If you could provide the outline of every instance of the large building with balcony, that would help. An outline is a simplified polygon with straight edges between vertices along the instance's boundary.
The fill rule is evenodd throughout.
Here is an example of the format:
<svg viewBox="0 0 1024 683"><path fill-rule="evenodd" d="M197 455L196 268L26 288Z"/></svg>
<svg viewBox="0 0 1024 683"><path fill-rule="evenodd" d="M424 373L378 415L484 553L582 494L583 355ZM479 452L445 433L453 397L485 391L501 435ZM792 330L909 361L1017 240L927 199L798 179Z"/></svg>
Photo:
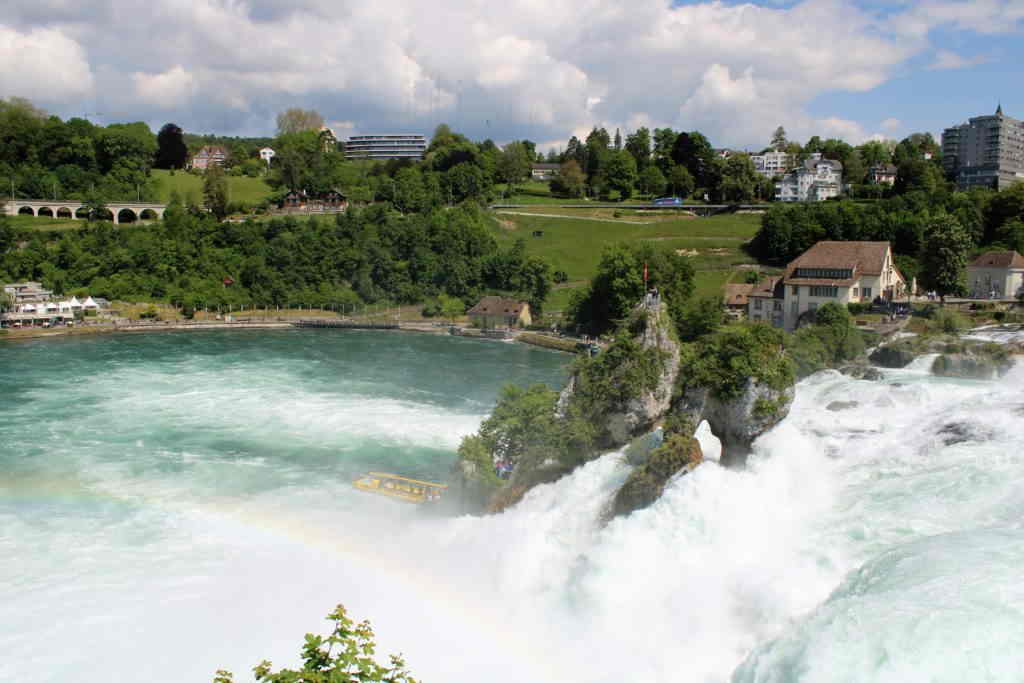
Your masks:
<svg viewBox="0 0 1024 683"><path fill-rule="evenodd" d="M842 190L843 165L838 161L819 158L808 158L802 165L788 173L776 184L775 201L793 202L822 201L838 196Z"/></svg>
<svg viewBox="0 0 1024 683"><path fill-rule="evenodd" d="M782 278L768 280L748 295L748 317L753 320L761 320L790 331L795 330L804 315L827 303L836 303L843 306L849 303L870 303L876 300L894 301L907 295L906 281L895 266L889 242L845 241L823 241L816 244L788 265Z"/></svg>
<svg viewBox="0 0 1024 683"><path fill-rule="evenodd" d="M965 190L975 187L1003 189L1019 181L1024 181L1024 122L1004 115L1000 106L993 115L975 117L962 124L946 129L942 135L943 167L948 176L956 180L958 189Z"/></svg>
<svg viewBox="0 0 1024 683"><path fill-rule="evenodd" d="M348 160L364 159L375 160L404 159L423 160L427 145L425 136L410 134L395 134L393 135L371 135L351 136L346 143L345 156Z"/></svg>

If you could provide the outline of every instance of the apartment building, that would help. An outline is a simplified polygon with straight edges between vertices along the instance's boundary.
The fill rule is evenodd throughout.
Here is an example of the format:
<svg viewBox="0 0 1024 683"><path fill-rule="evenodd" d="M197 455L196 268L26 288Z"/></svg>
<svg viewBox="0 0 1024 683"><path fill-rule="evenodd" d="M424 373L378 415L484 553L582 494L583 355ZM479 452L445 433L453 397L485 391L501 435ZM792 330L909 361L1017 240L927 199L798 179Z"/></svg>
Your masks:
<svg viewBox="0 0 1024 683"><path fill-rule="evenodd" d="M967 122L947 129L942 134L943 167L949 177L955 178L959 190L966 190L972 187L985 187L1003 189L1019 181L1024 181L1024 121L1005 116L1000 105L994 115L974 117Z"/></svg>
<svg viewBox="0 0 1024 683"><path fill-rule="evenodd" d="M793 157L789 153L776 151L769 151L762 154L749 156L757 172L767 177L772 178L782 175L789 171L793 161Z"/></svg>
<svg viewBox="0 0 1024 683"><path fill-rule="evenodd" d="M843 165L838 161L811 157L799 167L789 172L776 184L775 201L792 202L822 201L839 195L842 190Z"/></svg>
<svg viewBox="0 0 1024 683"><path fill-rule="evenodd" d="M347 160L362 159L378 160L401 159L423 160L427 145L425 136L412 134L396 134L394 135L372 135L350 136L346 144L345 155Z"/></svg>

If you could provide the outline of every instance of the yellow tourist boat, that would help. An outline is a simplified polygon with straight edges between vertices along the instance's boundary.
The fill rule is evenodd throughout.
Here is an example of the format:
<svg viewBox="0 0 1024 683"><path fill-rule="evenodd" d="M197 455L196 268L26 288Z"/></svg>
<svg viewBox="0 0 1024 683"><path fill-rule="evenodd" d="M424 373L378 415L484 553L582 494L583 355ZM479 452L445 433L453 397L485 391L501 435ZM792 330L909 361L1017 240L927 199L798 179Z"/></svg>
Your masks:
<svg viewBox="0 0 1024 683"><path fill-rule="evenodd" d="M447 485L417 480L393 474L375 472L371 472L354 479L353 484L357 489L412 503L424 503L440 501L443 490L447 489Z"/></svg>

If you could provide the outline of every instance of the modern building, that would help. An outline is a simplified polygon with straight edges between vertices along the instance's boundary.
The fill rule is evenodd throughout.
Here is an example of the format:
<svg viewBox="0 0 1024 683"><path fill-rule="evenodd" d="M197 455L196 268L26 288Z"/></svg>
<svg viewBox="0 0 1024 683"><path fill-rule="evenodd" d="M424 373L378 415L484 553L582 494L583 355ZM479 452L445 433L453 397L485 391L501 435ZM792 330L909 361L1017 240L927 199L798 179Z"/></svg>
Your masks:
<svg viewBox="0 0 1024 683"><path fill-rule="evenodd" d="M981 298L1000 299L1017 297L1024 286L1024 258L1017 251L993 251L984 253L967 267L967 276L969 293L972 298Z"/></svg>
<svg viewBox="0 0 1024 683"><path fill-rule="evenodd" d="M42 287L41 283L35 282L22 282L18 283L4 284L3 291L10 297L12 305L16 306L23 303L51 301L53 292Z"/></svg>
<svg viewBox="0 0 1024 683"><path fill-rule="evenodd" d="M502 327L508 328L526 326L532 323L529 304L525 302L494 296L485 296L472 308L466 313L471 323L483 329L490 329Z"/></svg>
<svg viewBox="0 0 1024 683"><path fill-rule="evenodd" d="M817 158L809 158L799 167L789 172L776 184L775 201L792 202L822 201L839 195L842 190L842 181L843 167L840 161Z"/></svg>
<svg viewBox="0 0 1024 683"><path fill-rule="evenodd" d="M754 320L761 320L790 331L795 330L803 315L827 303L836 303L843 306L849 303L870 303L876 300L895 301L907 295L906 281L895 266L889 242L843 241L822 241L791 262L781 278L767 281L748 295L748 316Z"/></svg>
<svg viewBox="0 0 1024 683"><path fill-rule="evenodd" d="M972 187L984 187L1003 189L1019 181L1024 181L1024 122L1004 115L1000 105L994 115L974 117L967 122L947 129L942 134L942 161L944 169L949 177L955 179L959 190L966 190Z"/></svg>
<svg viewBox="0 0 1024 683"><path fill-rule="evenodd" d="M548 180L557 175L560 170L560 164L554 163L533 163L531 166L531 176L533 179L544 180Z"/></svg>
<svg viewBox="0 0 1024 683"><path fill-rule="evenodd" d="M772 178L785 174L790 168L793 163L792 155L786 152L773 151L769 151L762 154L749 156L757 172L767 177Z"/></svg>
<svg viewBox="0 0 1024 683"><path fill-rule="evenodd" d="M870 168L868 175L868 180L869 184L880 185L884 184L891 186L895 184L898 168L892 164L878 164Z"/></svg>
<svg viewBox="0 0 1024 683"><path fill-rule="evenodd" d="M403 159L422 160L425 154L427 145L424 135L404 134L395 135L371 135L353 136L349 138L345 148L345 157L350 160L359 159L381 160L396 159Z"/></svg>

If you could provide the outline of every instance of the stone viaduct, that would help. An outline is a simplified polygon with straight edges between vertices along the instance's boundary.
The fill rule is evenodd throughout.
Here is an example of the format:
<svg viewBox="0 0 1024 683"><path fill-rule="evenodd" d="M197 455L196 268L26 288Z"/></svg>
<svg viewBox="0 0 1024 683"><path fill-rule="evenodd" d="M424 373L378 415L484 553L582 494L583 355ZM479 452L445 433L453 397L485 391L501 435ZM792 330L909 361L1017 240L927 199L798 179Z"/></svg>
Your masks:
<svg viewBox="0 0 1024 683"><path fill-rule="evenodd" d="M27 215L69 219L76 218L86 218L83 201L77 200L1 199L4 203L5 213L9 215ZM111 202L106 204L109 214L107 218L112 219L114 223L129 223L141 220L162 219L166 208L165 204L145 202Z"/></svg>

